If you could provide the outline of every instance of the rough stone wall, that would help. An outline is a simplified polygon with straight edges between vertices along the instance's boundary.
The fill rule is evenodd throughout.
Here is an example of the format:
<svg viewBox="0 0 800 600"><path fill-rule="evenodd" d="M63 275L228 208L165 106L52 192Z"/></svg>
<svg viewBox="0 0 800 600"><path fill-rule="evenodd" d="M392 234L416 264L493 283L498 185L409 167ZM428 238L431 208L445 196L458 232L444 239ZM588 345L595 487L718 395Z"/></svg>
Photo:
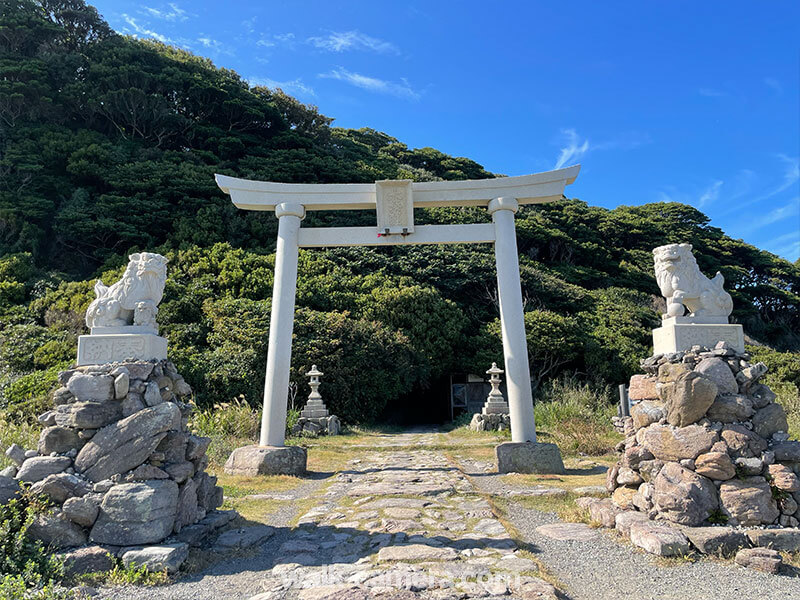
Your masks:
<svg viewBox="0 0 800 600"><path fill-rule="evenodd" d="M689 351L650 357L641 363L646 375L635 375L630 382L630 399L639 401L623 424L626 438L618 447L623 456L608 473L607 487L617 508L641 510L650 517L690 526L726 523L730 525L797 527L800 519L800 442L789 440L786 415L770 389L758 381L768 370L763 363L751 364L749 355L735 351L724 342L712 349L696 346Z"/></svg>
<svg viewBox="0 0 800 600"><path fill-rule="evenodd" d="M505 431L510 430L510 414L490 414L474 413L470 423L470 429L477 431Z"/></svg>
<svg viewBox="0 0 800 600"><path fill-rule="evenodd" d="M54 547L80 546L88 542L117 546L144 545L158 543L206 517L206 513L222 505L222 490L205 471L208 462L206 454L211 439L190 435L187 425L192 406L184 401L192 391L170 361L155 362L128 362L82 367L60 373L59 380L62 386L54 394L54 408L38 418L44 427L36 450L26 450L14 444L6 453L18 465L3 472L0 481L1 500L10 498L20 482L30 483L32 492L48 495L56 506L52 514L40 516L31 529L34 535Z"/></svg>

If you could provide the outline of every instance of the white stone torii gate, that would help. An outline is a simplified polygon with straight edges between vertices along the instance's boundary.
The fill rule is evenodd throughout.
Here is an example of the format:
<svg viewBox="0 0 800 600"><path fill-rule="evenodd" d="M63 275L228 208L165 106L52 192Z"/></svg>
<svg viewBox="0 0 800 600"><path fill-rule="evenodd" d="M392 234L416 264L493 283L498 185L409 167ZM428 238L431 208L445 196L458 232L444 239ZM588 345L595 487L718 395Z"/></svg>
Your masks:
<svg viewBox="0 0 800 600"><path fill-rule="evenodd" d="M453 243L494 243L503 345L512 437L513 442L536 442L536 435L521 291L514 216L520 205L553 201L562 198L565 186L574 182L581 166L576 166L530 175L478 180L425 182L397 181L380 181L373 184L290 184L249 180L216 174L216 183L243 210L274 211L279 221L260 445L251 449L247 458L240 452L239 469L234 465L238 449L225 466L232 472L259 474L305 470L305 454L302 458L302 468L287 468L285 464L271 467L265 462L282 463L267 457L271 450L284 447L299 247L372 246ZM413 208L474 206L485 207L492 216L492 224L413 225ZM378 221L376 227L301 228L300 224L307 210L365 210L376 210ZM248 470L244 463L260 462L259 468Z"/></svg>

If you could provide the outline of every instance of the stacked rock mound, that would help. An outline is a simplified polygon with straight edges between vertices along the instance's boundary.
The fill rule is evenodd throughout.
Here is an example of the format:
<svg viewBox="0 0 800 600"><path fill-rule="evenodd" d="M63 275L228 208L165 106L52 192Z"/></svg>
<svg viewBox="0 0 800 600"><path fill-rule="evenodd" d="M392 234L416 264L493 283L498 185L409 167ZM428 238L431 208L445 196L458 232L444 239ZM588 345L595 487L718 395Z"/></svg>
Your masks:
<svg viewBox="0 0 800 600"><path fill-rule="evenodd" d="M303 434L310 435L339 435L341 432L341 423L338 417L334 415L319 417L299 417L296 423L291 427L291 435L299 435Z"/></svg>
<svg viewBox="0 0 800 600"><path fill-rule="evenodd" d="M510 430L510 414L490 414L474 413L469 426L473 431L505 431Z"/></svg>
<svg viewBox="0 0 800 600"><path fill-rule="evenodd" d="M36 450L25 450L14 444L6 453L17 465L3 472L0 500L10 500L19 482L30 484L33 492L48 495L56 506L52 513L40 516L31 529L33 534L52 547L72 547L92 543L118 547L156 544L199 522L214 518L213 510L222 504L222 489L216 485L216 479L205 472L210 439L191 435L187 427L191 406L181 400L192 392L171 362L128 362L82 367L60 373L59 380L62 386L54 394L54 409L38 417L44 427Z"/></svg>
<svg viewBox="0 0 800 600"><path fill-rule="evenodd" d="M625 425L626 438L621 459L609 472L607 484L615 504L621 508L636 508L654 518L691 526L722 522L744 526L773 525L797 527L800 484L796 472L800 458L800 442L788 441L786 413L775 401L775 394L759 380L768 370L762 362L751 366L748 354L738 353L722 341L713 350L696 346L689 351L652 357L642 362L647 375L634 376L631 382L631 398L642 400L632 408L632 415Z"/></svg>

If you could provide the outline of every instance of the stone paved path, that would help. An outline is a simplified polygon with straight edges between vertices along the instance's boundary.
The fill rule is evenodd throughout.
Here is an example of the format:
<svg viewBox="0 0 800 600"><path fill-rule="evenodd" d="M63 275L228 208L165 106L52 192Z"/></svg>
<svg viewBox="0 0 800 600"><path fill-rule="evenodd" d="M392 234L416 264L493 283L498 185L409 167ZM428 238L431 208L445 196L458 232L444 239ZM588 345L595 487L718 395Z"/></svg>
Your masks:
<svg viewBox="0 0 800 600"><path fill-rule="evenodd" d="M512 501L518 494L552 495L552 488L512 489L485 463L456 457L456 464L437 448L438 436L427 431L381 436L372 447L363 446L345 470L325 480L310 480L286 495L292 499L268 520L275 533L256 551L224 559L167 587L104 590L100 597L117 600L388 600L498 598L597 600L736 600L743 598L784 600L800 598L800 578L778 577L741 569L727 562L704 560L694 563L665 564L626 545L609 534L580 525L560 523L553 513L532 510ZM510 500L507 517L521 539L515 542L493 512L487 497ZM541 565L550 573L565 596L537 577Z"/></svg>
<svg viewBox="0 0 800 600"><path fill-rule="evenodd" d="M107 598L154 600L202 599L305 600L434 599L438 600L509 597L555 600L558 596L554 587L537 577L537 565L526 553L520 552L500 521L496 519L488 502L478 494L469 480L441 451L425 449L437 440L432 433L410 433L391 435L363 453L316 492L314 505L300 515L296 527L279 527L257 555L219 562L203 573L162 588L110 590Z"/></svg>

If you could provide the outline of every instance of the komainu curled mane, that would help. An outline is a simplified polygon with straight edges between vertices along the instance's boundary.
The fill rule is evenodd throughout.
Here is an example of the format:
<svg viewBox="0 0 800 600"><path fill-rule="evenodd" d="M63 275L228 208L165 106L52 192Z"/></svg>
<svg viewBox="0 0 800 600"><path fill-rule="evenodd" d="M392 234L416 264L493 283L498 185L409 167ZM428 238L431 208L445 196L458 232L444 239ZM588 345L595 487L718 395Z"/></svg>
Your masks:
<svg viewBox="0 0 800 600"><path fill-rule="evenodd" d="M94 287L97 298L90 304L86 314L86 323L90 328L134 326L145 327L157 331L156 317L158 310L157 305L162 299L166 276L166 266L168 259L158 254L145 252L129 255L129 263L121 279L109 287L99 279Z"/></svg>
<svg viewBox="0 0 800 600"><path fill-rule="evenodd" d="M712 280L701 273L692 252L692 246L688 244L669 244L653 249L656 280L667 303L666 317L679 317L684 315L685 310L689 311L691 317L729 317L733 307L731 296L723 289L724 277L718 272Z"/></svg>

